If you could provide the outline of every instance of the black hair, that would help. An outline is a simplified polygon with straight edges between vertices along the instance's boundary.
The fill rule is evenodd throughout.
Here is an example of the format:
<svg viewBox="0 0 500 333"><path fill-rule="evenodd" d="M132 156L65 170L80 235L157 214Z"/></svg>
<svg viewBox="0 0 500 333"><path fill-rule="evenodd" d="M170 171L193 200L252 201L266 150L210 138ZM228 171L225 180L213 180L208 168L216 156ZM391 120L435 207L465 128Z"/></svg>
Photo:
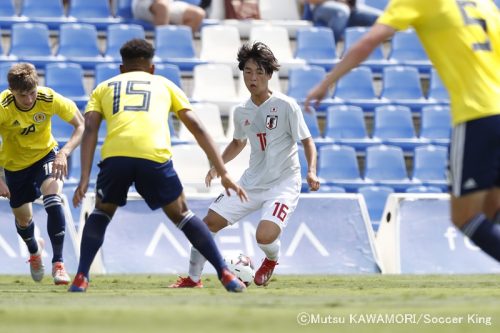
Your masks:
<svg viewBox="0 0 500 333"><path fill-rule="evenodd" d="M151 43L150 43L144 39L135 38L124 43L120 50L120 53L123 61L130 60L140 59L151 60L154 56L155 50Z"/></svg>
<svg viewBox="0 0 500 333"><path fill-rule="evenodd" d="M249 43L244 43L242 47L239 49L237 57L238 67L240 70L244 70L244 66L249 59L253 59L258 65L260 67L264 70L266 74L271 74L275 71L278 71L280 66L278 62L273 53L268 46L261 42L254 42L253 44Z"/></svg>

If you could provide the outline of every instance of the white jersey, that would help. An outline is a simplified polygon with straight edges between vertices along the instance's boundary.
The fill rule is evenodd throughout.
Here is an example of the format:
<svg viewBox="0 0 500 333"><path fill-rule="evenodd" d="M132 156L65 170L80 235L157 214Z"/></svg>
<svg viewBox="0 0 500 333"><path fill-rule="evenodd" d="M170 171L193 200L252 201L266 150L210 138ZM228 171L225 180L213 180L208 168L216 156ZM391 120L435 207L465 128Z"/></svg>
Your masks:
<svg viewBox="0 0 500 333"><path fill-rule="evenodd" d="M293 175L300 179L300 169L297 142L312 136L304 120L301 109L295 100L283 94L274 92L271 97L258 107L249 99L244 103L236 107L234 114L234 138L240 140L248 139L251 146L251 152L249 166L240 179L240 184L246 189L266 189Z"/></svg>

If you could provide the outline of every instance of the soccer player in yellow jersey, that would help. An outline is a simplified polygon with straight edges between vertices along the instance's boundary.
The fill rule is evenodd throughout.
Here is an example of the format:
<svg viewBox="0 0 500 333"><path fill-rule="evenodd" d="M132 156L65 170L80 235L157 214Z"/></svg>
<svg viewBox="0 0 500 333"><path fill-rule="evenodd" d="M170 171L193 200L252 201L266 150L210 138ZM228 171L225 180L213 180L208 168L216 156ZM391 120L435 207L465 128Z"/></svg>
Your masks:
<svg viewBox="0 0 500 333"><path fill-rule="evenodd" d="M450 95L453 127L450 152L451 194L451 215L453 223L479 247L500 262L500 186L500 13L492 0L392 0L376 23L333 69L322 82L310 91L305 102L307 108L311 100L317 103L324 98L330 88L338 79L360 63L381 43L392 36L398 30L403 30L411 27L415 29L429 57L439 74Z"/></svg>
<svg viewBox="0 0 500 333"><path fill-rule="evenodd" d="M0 93L0 133L2 140L0 147L0 166L4 168L6 183L0 178L0 196L9 198L18 234L25 242L31 255L29 260L32 278L38 282L42 280L45 271L41 256L43 249L43 240L35 238L32 208L32 202L42 194L44 206L48 216L47 229L53 249L52 272L55 284L67 284L71 281L65 270L62 257L65 229L65 219L60 195L63 184L63 177L67 175L67 158L80 142L84 128L83 118L75 103L46 87L38 86L38 76L34 66L27 63L20 63L12 66L7 77L9 88ZM51 133L51 118L56 115L73 125L74 130L68 142L59 151L58 144Z"/></svg>
<svg viewBox="0 0 500 333"><path fill-rule="evenodd" d="M75 205L79 205L87 191L93 156L95 151L99 126L103 118L107 123L107 134L101 151L102 159L96 185L96 207L87 220L83 231L78 271L69 292L85 292L88 286L89 270L96 253L103 244L106 228L118 207L126 204L128 190L132 183L151 209L161 208L177 227L182 230L189 240L215 268L222 283L229 292L242 292L246 286L229 271L219 251L207 226L187 208L182 186L171 161L171 148L168 117L170 111L174 112L192 133L222 178L221 182L229 196L231 188L243 201L247 199L246 193L229 177L221 157L213 141L195 115L186 96L175 84L161 76L154 75L154 66L152 62L154 50L151 44L142 39L133 39L124 44L120 51L122 59L121 74L99 84L93 91L85 113L85 129L82 141L81 170L81 178L72 200Z"/></svg>

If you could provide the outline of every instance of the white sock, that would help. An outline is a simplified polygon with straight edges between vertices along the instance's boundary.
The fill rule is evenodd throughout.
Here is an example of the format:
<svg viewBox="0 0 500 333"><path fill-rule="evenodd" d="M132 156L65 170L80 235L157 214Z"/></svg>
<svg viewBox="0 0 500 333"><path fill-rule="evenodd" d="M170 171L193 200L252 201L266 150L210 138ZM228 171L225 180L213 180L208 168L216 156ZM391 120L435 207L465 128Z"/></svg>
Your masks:
<svg viewBox="0 0 500 333"><path fill-rule="evenodd" d="M278 237L276 240L269 244L262 244L258 243L258 245L266 255L267 259L274 261L277 261L279 257L280 251L280 247L281 243Z"/></svg>
<svg viewBox="0 0 500 333"><path fill-rule="evenodd" d="M205 258L195 247L191 247L190 259L189 266L189 273L188 271L189 276L194 282L198 282L201 278L202 272L205 264L207 260ZM212 236L215 237L216 233L211 232Z"/></svg>

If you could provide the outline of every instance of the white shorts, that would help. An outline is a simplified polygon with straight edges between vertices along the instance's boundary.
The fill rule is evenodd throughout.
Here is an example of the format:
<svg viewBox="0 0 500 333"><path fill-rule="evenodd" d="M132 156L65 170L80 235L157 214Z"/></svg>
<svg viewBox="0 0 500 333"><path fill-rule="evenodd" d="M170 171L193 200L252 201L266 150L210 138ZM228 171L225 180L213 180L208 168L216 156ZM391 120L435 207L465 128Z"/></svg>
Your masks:
<svg viewBox="0 0 500 333"><path fill-rule="evenodd" d="M247 190L248 202L243 202L233 193L229 198L224 192L211 204L209 208L227 220L230 225L232 225L251 213L261 209L261 215L260 221L265 220L273 222L279 226L281 230L286 227L288 220L293 213L298 203L301 187L301 178L294 176L286 179L271 188L267 190Z"/></svg>
<svg viewBox="0 0 500 333"><path fill-rule="evenodd" d="M132 11L134 18L144 20L149 22L153 22L153 16L150 10L151 6L155 0L137 0L133 2ZM168 14L169 12L169 20L171 24L179 25L183 23L183 17L184 13L189 5L190 4L182 1L167 0L169 3Z"/></svg>

